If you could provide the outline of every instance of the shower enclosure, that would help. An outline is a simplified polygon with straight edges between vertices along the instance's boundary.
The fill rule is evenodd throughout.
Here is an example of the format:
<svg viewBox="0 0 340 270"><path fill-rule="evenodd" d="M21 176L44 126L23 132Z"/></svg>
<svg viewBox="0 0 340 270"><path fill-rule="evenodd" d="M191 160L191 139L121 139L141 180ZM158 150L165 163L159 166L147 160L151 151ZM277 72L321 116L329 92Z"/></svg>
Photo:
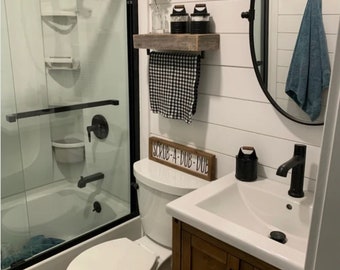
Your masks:
<svg viewBox="0 0 340 270"><path fill-rule="evenodd" d="M136 20L136 5L133 1L113 0L1 0L1 230L1 269L21 269L61 251L125 221L138 214L135 192L131 189L132 175L132 164L138 157L138 89L136 77L137 64L131 42Z"/></svg>

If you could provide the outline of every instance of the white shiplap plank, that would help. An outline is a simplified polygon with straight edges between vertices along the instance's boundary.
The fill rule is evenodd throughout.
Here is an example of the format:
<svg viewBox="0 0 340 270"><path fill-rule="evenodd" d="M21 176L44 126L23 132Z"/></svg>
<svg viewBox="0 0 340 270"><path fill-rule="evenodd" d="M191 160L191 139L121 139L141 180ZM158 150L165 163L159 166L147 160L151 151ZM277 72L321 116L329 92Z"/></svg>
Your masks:
<svg viewBox="0 0 340 270"><path fill-rule="evenodd" d="M245 68L233 67L219 66L203 65L201 68L201 75L199 88L199 92L206 94L220 96L236 98L264 102L268 102L258 82L253 68Z"/></svg>
<svg viewBox="0 0 340 270"><path fill-rule="evenodd" d="M323 0L322 3L322 10L323 14L340 14L340 1L338 0Z"/></svg>
<svg viewBox="0 0 340 270"><path fill-rule="evenodd" d="M212 18L211 22L213 26L212 30L214 30L218 33L248 33L249 29L249 24L248 20L241 18L241 12L249 10L249 0L231 0L227 1L211 1L206 3L209 12Z"/></svg>
<svg viewBox="0 0 340 270"><path fill-rule="evenodd" d="M279 137L295 141L305 142L312 145L320 146L320 140L322 132L322 127L310 127L295 123L285 118L275 110L271 104L254 102L242 100L225 98L205 95L199 95L198 108L195 118L201 121L208 122L220 125L237 128L237 129L250 130L256 133L265 134L270 136Z"/></svg>
<svg viewBox="0 0 340 270"><path fill-rule="evenodd" d="M324 15L323 17L323 21L324 27L326 34L332 34L336 35L337 33L338 24L340 16L338 15ZM340 4L340 1L339 2Z"/></svg>
<svg viewBox="0 0 340 270"><path fill-rule="evenodd" d="M280 66L290 66L290 64L292 57L293 54L293 50L278 50L277 59L277 65Z"/></svg>
<svg viewBox="0 0 340 270"><path fill-rule="evenodd" d="M273 0L279 2L279 9L278 13L281 14L303 14L304 12L307 1L308 0Z"/></svg>
<svg viewBox="0 0 340 270"><path fill-rule="evenodd" d="M278 32L283 33L298 33L300 28L302 17L302 15L286 15L282 16L278 16Z"/></svg>
<svg viewBox="0 0 340 270"><path fill-rule="evenodd" d="M220 34L220 49L217 51L206 52L204 57L203 63L213 65L233 66L244 67L252 67L249 43L249 38L248 34Z"/></svg>
<svg viewBox="0 0 340 270"><path fill-rule="evenodd" d="M286 66L287 67L282 66L278 66L277 71L277 82L282 83L286 83L286 82L288 75L288 71L290 69Z"/></svg>

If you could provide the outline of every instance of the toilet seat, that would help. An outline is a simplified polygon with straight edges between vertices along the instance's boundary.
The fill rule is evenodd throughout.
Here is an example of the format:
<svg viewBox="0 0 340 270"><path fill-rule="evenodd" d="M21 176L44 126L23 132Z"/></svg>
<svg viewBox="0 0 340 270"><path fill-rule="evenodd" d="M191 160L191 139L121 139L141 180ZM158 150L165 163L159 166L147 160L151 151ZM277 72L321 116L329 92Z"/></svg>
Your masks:
<svg viewBox="0 0 340 270"><path fill-rule="evenodd" d="M130 270L143 269L152 270L156 265L157 257L136 243L126 238L122 238L105 242L86 250L77 256L70 264L66 270L91 270L95 269L108 270Z"/></svg>

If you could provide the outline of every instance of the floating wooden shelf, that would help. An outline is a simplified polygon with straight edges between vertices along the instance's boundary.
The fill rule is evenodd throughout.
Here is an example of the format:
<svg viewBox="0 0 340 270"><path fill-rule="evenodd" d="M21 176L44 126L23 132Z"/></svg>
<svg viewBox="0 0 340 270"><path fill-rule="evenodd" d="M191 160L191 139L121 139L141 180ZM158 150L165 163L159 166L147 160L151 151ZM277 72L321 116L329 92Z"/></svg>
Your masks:
<svg viewBox="0 0 340 270"><path fill-rule="evenodd" d="M133 35L134 44L134 48L139 48L161 50L189 51L204 51L219 50L219 42L220 38L219 34L144 34L140 35Z"/></svg>

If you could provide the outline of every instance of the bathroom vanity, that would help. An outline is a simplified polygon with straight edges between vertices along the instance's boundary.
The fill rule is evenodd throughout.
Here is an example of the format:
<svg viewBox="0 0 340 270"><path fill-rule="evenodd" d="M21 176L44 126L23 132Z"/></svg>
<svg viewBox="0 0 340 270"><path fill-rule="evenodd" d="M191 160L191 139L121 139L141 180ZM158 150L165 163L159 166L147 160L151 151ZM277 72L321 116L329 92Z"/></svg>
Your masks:
<svg viewBox="0 0 340 270"><path fill-rule="evenodd" d="M235 177L235 173L231 173L216 180L167 204L167 211L173 218L173 270L207 270L211 269L236 270L262 270L266 269L303 270L305 262L313 200L313 194L305 190L303 198L295 198L288 195L289 183L285 184L266 178L258 177L256 181L248 182L239 181ZM277 233L285 237L282 242L276 237Z"/></svg>
<svg viewBox="0 0 340 270"><path fill-rule="evenodd" d="M174 218L173 221L173 270L207 270L211 269L218 270L274 270L279 269L255 257L217 239L185 223Z"/></svg>

